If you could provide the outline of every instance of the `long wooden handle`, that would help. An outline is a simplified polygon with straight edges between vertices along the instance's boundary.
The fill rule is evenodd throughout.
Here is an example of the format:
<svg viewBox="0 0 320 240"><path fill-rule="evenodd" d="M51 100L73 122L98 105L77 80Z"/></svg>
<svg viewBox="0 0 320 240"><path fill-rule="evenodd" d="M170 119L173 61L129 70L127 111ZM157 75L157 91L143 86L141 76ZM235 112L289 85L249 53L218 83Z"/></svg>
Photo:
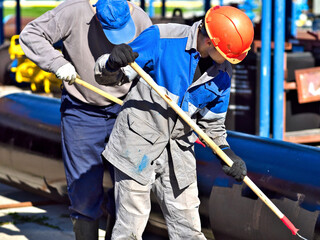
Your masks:
<svg viewBox="0 0 320 240"><path fill-rule="evenodd" d="M100 95L101 95L110 100L120 105L123 105L123 101L120 99L113 96L98 88L78 78L76 78L75 81L76 83L85 87L95 92Z"/></svg>
<svg viewBox="0 0 320 240"><path fill-rule="evenodd" d="M135 62L129 64L152 88L159 94L178 115L201 137L210 147L228 166L232 166L233 162L212 140L183 110L165 93L162 90L146 72ZM298 230L294 226L275 205L271 201L250 179L248 176L245 176L244 181L266 205L278 216L291 231L295 235Z"/></svg>

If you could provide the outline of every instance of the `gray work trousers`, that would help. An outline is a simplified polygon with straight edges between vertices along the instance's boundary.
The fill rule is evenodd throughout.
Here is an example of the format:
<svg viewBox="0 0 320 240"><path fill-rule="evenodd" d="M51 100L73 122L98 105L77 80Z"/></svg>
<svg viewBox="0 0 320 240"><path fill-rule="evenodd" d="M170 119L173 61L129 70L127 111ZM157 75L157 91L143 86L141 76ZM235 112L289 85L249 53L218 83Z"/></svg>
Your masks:
<svg viewBox="0 0 320 240"><path fill-rule="evenodd" d="M115 191L116 213L116 222L112 234L112 240L116 240L141 239L148 220L151 208L150 194L152 190L162 210L168 229L169 238L175 240L184 239L192 240L190 239L202 240L206 239L201 231L201 227L199 211L199 207L200 201L198 197L198 193L197 182L195 182L184 189L179 189L173 173L172 164L168 162L168 154L166 149L161 156L154 162L155 166L154 175L149 184L143 186L119 170L115 168Z"/></svg>

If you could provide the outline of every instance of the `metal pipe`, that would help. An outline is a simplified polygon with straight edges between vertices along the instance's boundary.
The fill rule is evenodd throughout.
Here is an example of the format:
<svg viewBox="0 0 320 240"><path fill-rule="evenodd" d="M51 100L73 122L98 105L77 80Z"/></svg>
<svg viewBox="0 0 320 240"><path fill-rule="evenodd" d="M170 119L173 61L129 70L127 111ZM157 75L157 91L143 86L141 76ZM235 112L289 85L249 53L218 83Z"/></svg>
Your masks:
<svg viewBox="0 0 320 240"><path fill-rule="evenodd" d="M166 11L166 7L165 6L166 0L162 0L162 12L161 10L162 17L165 17Z"/></svg>
<svg viewBox="0 0 320 240"><path fill-rule="evenodd" d="M204 12L206 13L211 7L211 1L209 0L204 0ZM220 2L221 7L222 5L220 0Z"/></svg>
<svg viewBox="0 0 320 240"><path fill-rule="evenodd" d="M19 36L21 29L21 15L20 0L16 0L16 34L18 34Z"/></svg>
<svg viewBox="0 0 320 240"><path fill-rule="evenodd" d="M263 137L269 137L270 127L270 70L271 60L270 62L271 54L271 19L272 5L272 1L268 0L262 0L262 22L261 39L261 43L262 47L261 48L260 85L260 104L259 135Z"/></svg>
<svg viewBox="0 0 320 240"><path fill-rule="evenodd" d="M154 17L155 13L155 11L153 5L154 0L150 0L149 3L149 17L152 18Z"/></svg>
<svg viewBox="0 0 320 240"><path fill-rule="evenodd" d="M295 22L297 17L296 10L296 2L294 1L290 1L291 3L291 36L295 37L297 33L296 25Z"/></svg>
<svg viewBox="0 0 320 240"><path fill-rule="evenodd" d="M273 88L273 138L277 139L282 140L283 136L283 127L284 123L283 118L283 111L284 103L283 105L284 97L284 55L285 33L285 0L277 0L274 7L275 11L275 21L274 34L275 38L274 57L274 66L273 77L274 81Z"/></svg>
<svg viewBox="0 0 320 240"><path fill-rule="evenodd" d="M63 162L61 157L60 110L61 100L38 96L34 94L15 93L0 97L0 181L27 190L42 194L55 200L67 201L66 183ZM320 152L319 148L250 135L242 133L228 131L228 142L235 153L245 160L248 168L248 176L254 180L260 188L264 189L273 202L300 228L299 233L309 239L320 239L320 216L319 212L320 186L318 181L320 173ZM209 147L204 147L199 144L195 144L195 156L197 160L197 179L201 204L199 209L204 227L211 224L215 240L273 240L294 239L291 233L247 186L239 183L222 172L220 160ZM106 170L104 186L107 190L112 184ZM161 216L160 209L157 205L151 212ZM155 230L159 233L161 225L157 224ZM158 217L157 222L161 222Z"/></svg>
<svg viewBox="0 0 320 240"><path fill-rule="evenodd" d="M3 7L3 0L0 0L0 22L1 20L0 27L0 44L1 46L4 42L4 23L3 18L4 20Z"/></svg>
<svg viewBox="0 0 320 240"><path fill-rule="evenodd" d="M140 6L145 12L145 0L141 0L140 2Z"/></svg>

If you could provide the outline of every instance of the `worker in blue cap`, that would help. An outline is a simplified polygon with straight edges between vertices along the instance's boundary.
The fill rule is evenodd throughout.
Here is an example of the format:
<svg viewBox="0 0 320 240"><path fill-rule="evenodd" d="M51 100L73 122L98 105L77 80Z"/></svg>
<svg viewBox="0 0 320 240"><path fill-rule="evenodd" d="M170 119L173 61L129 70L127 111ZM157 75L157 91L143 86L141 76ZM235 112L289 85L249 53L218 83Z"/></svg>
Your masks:
<svg viewBox="0 0 320 240"><path fill-rule="evenodd" d="M66 0L52 10L47 12L28 24L20 34L20 43L25 55L41 68L49 72L55 73L57 77L63 80L63 88L61 96L61 119L62 157L64 162L68 194L70 201L70 215L74 226L75 238L79 240L98 240L98 234L99 220L107 207L109 215L114 215L113 197L108 198L109 205L105 206L103 185L104 167L106 163L101 154L107 143L116 118L120 110L120 106L99 95L76 84L72 84L78 75L83 80L118 98L124 98L129 90L131 83L123 82L115 86L104 86L96 84L94 71L95 61L102 55L110 53L115 45L130 42L138 36L143 30L152 25L151 20L145 12L133 3L122 0L100 0L96 2L85 0ZM55 49L54 44L61 40L63 44L62 51ZM105 238L108 238L108 230Z"/></svg>

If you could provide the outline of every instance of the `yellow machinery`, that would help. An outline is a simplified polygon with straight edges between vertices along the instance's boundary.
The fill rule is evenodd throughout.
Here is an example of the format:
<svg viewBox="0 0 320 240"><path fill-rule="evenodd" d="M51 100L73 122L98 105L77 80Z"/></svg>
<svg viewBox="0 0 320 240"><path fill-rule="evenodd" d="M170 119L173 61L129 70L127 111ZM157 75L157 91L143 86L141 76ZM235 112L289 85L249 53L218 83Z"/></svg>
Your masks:
<svg viewBox="0 0 320 240"><path fill-rule="evenodd" d="M14 35L11 39L9 50L10 58L13 60L17 60L17 65L11 67L11 71L15 73L15 79L17 83L25 82L30 83L31 90L34 92L39 92L43 91L46 93L52 93L60 91L61 81L52 73L47 72L41 69L34 63L26 57L19 43L19 35Z"/></svg>

